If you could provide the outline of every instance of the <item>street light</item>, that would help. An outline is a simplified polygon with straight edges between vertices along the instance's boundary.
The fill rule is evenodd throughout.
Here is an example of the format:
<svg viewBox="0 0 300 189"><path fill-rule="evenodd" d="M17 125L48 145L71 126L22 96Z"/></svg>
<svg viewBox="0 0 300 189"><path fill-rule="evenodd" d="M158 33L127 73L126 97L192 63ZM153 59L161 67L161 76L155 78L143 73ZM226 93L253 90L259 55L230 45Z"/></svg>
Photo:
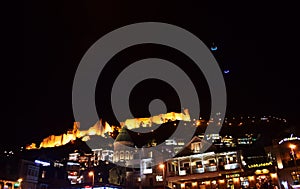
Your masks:
<svg viewBox="0 0 300 189"><path fill-rule="evenodd" d="M94 186L94 172L92 171L91 170L88 174L89 177L92 177L92 186Z"/></svg>
<svg viewBox="0 0 300 189"><path fill-rule="evenodd" d="M163 175L163 188L165 189L165 166L162 162L162 164L159 164L159 168L162 169Z"/></svg>
<svg viewBox="0 0 300 189"><path fill-rule="evenodd" d="M290 144L289 147L291 150L290 152L293 160L294 160L295 165L296 167L296 155L295 151L296 145L292 144Z"/></svg>
<svg viewBox="0 0 300 189"><path fill-rule="evenodd" d="M290 144L289 147L291 149L291 153L290 151L293 161L294 159L294 163L296 168L296 176L297 180L299 180L298 177L298 169L296 160L297 156L296 158L295 148L298 147L294 144Z"/></svg>
<svg viewBox="0 0 300 189"><path fill-rule="evenodd" d="M296 145L292 144L290 144L289 146L293 151L296 147Z"/></svg>

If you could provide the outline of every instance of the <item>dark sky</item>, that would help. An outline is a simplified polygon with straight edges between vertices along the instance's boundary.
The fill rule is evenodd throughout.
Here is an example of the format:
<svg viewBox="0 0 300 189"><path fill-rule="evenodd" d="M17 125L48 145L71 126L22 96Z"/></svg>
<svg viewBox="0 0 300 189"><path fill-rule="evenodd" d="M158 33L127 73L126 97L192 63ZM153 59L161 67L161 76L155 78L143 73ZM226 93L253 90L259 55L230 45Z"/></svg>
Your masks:
<svg viewBox="0 0 300 189"><path fill-rule="evenodd" d="M228 113L261 114L276 115L283 117L296 124L299 101L299 77L298 73L299 57L299 12L296 5L290 2L230 1L136 1L27 1L24 5L23 14L18 18L21 28L13 32L10 37L17 35L22 37L23 44L22 48L11 49L18 54L10 53L19 60L8 62L14 69L13 74L3 73L9 86L9 100L5 100L2 109L8 112L8 116L4 116L3 128L9 133L14 132L8 139L1 138L1 144L22 144L31 142L52 134L58 134L72 127L74 119L72 112L72 82L77 67L82 57L86 51L94 42L107 33L122 26L129 24L148 21L163 22L177 25L186 29L198 36L208 47L214 42L220 49L214 54L222 69L230 69L230 74L224 76L228 92ZM145 52L138 48L134 49L140 51L139 56L128 51L129 56L120 55L117 61L129 62L137 59L155 55L168 57L168 53L163 53L164 49L158 51L151 47L144 47ZM97 103L104 103L100 91L96 98ZM108 86L103 85L99 88L105 90ZM106 113L105 117L110 120L110 114ZM10 83L11 79L16 82ZM105 112L110 112L105 110L99 110Z"/></svg>

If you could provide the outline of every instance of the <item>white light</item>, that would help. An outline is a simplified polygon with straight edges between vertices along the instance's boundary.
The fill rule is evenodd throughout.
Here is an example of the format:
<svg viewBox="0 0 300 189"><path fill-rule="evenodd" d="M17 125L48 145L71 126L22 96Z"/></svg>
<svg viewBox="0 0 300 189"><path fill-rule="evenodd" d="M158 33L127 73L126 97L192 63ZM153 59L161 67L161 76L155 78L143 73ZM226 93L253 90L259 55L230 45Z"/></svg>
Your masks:
<svg viewBox="0 0 300 189"><path fill-rule="evenodd" d="M37 164L41 164L43 166L50 166L50 164L51 163L38 160L35 160L36 165Z"/></svg>
<svg viewBox="0 0 300 189"><path fill-rule="evenodd" d="M159 175L156 175L156 181L159 182L163 181L163 176Z"/></svg>
<svg viewBox="0 0 300 189"><path fill-rule="evenodd" d="M67 165L81 165L79 163L69 162L67 162Z"/></svg>

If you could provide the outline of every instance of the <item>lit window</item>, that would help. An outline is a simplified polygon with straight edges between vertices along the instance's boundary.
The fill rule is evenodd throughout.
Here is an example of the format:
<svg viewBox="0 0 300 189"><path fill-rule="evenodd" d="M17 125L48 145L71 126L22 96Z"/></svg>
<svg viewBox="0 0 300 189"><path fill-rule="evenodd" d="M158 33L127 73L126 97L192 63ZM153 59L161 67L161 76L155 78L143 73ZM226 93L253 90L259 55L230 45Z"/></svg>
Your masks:
<svg viewBox="0 0 300 189"><path fill-rule="evenodd" d="M125 160L129 160L129 151L126 151L125 154Z"/></svg>
<svg viewBox="0 0 300 189"><path fill-rule="evenodd" d="M200 152L200 142L194 142L196 143L192 143L191 146L191 150L194 152Z"/></svg>
<svg viewBox="0 0 300 189"><path fill-rule="evenodd" d="M123 160L124 158L124 152L122 151L120 151L120 160Z"/></svg>

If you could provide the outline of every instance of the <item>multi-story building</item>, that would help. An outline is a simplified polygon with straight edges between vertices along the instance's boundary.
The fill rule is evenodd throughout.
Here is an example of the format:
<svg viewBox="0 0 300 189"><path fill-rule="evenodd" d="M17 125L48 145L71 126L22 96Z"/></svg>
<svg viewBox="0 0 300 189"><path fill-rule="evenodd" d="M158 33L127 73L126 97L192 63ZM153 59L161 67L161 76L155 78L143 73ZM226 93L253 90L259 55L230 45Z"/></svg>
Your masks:
<svg viewBox="0 0 300 189"><path fill-rule="evenodd" d="M222 147L213 144L209 149L201 153L202 145L206 142L198 137L194 137L188 145L175 157L167 160L165 164L166 180L166 185L171 188L182 189L195 188L207 189L220 188L218 189L227 188L253 188L259 185L266 185L279 186L275 163L264 154L259 154L259 149L251 148L243 149L235 147ZM246 158L244 154L248 155Z"/></svg>
<svg viewBox="0 0 300 189"><path fill-rule="evenodd" d="M273 140L273 144L270 146L265 147L265 151L270 154L270 156L274 157L276 160L278 170L279 180L283 187L287 189L289 185L300 188L300 182L299 184L300 178L300 137L295 136L294 137L292 133L290 136L281 139L277 139Z"/></svg>
<svg viewBox="0 0 300 189"><path fill-rule="evenodd" d="M279 185L276 164L273 157L266 154L261 144L256 142L256 138L251 134L240 135L240 137L236 138L229 135L221 136L218 134L200 135L196 136L186 145L179 146L177 140L173 139L168 139L162 146L161 150L171 152L168 159L160 159L160 162L165 164L163 169L158 163L160 157L153 153L150 148L143 148L137 150L133 139L124 127L119 134L114 143L114 162L124 166L119 167L120 170L114 172L124 172L126 178L123 183L115 183L132 188L162 188L164 185L169 187L178 189L187 188L252 188L258 185L270 185L280 187ZM203 152L202 149L207 140L212 143L210 148ZM176 152L174 147L181 147Z"/></svg>
<svg viewBox="0 0 300 189"><path fill-rule="evenodd" d="M39 166L37 165L33 162L28 160L16 158L14 157L15 158L6 159L2 160L3 166L1 170L0 171L0 189L5 189L26 188L37 189L38 184L39 172Z"/></svg>
<svg viewBox="0 0 300 189"><path fill-rule="evenodd" d="M224 148L218 150L216 146L211 146L209 150L204 153L200 153L203 143L202 139L198 137L194 137L188 145L178 154L173 158L167 160L165 164L166 164L166 181L167 185L171 188L213 188L217 187L220 188L237 187L241 185L235 179L231 178L239 174L240 176L243 171L242 166L242 159L241 152L233 149L229 150Z"/></svg>

